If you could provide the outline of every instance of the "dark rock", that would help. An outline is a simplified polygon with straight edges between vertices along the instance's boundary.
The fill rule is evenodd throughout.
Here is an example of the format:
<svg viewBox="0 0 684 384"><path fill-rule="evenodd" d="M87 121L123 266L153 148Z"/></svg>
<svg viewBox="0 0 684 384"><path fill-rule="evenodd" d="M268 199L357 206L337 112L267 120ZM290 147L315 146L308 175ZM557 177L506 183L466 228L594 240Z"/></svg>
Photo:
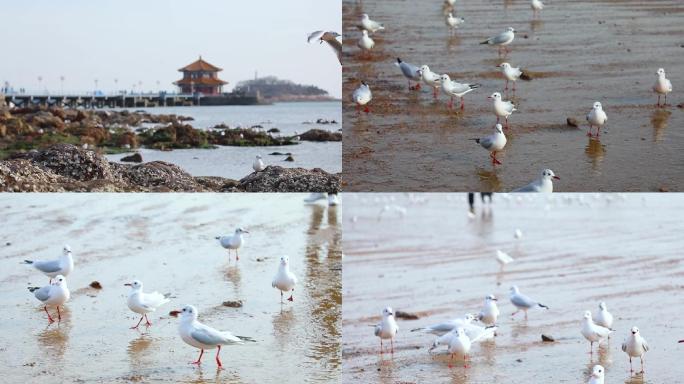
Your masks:
<svg viewBox="0 0 684 384"><path fill-rule="evenodd" d="M194 191L203 190L193 177L176 165L160 161L155 161L133 166L122 171L123 178L135 185L149 188L153 191Z"/></svg>
<svg viewBox="0 0 684 384"><path fill-rule="evenodd" d="M280 133L280 130L277 128L272 128L267 131L269 133Z"/></svg>
<svg viewBox="0 0 684 384"><path fill-rule="evenodd" d="M241 300L237 300L233 301L229 300L230 301L225 301L221 304L224 306L234 308L239 308L243 306L243 301Z"/></svg>
<svg viewBox="0 0 684 384"><path fill-rule="evenodd" d="M312 129L298 136L303 141L325 142L330 141L342 141L342 134L339 132L331 132L326 130L316 129Z"/></svg>
<svg viewBox="0 0 684 384"><path fill-rule="evenodd" d="M661 192L669 192L669 188L665 186L660 186L662 187L659 187L658 191Z"/></svg>
<svg viewBox="0 0 684 384"><path fill-rule="evenodd" d="M397 318L408 320L415 320L419 319L419 316L413 313L406 312L397 310L394 315Z"/></svg>
<svg viewBox="0 0 684 384"><path fill-rule="evenodd" d="M92 288L97 289L102 289L102 288L101 284L97 281L92 281L89 286Z"/></svg>
<svg viewBox="0 0 684 384"><path fill-rule="evenodd" d="M142 155L139 153L137 152L133 154L128 156L126 156L121 158L120 161L125 162L130 162L141 163L143 160Z"/></svg>
<svg viewBox="0 0 684 384"><path fill-rule="evenodd" d="M287 152L289 153L273 152L268 154L271 155L281 156L285 155L291 155L291 153Z"/></svg>
<svg viewBox="0 0 684 384"><path fill-rule="evenodd" d="M338 175L328 173L318 168L312 170L308 170L301 168L287 168L271 165L261 172L255 172L240 180L240 189L249 192L324 192L335 193L339 191L340 187L340 179Z"/></svg>
<svg viewBox="0 0 684 384"><path fill-rule="evenodd" d="M534 77L532 73L525 71L523 71L520 77L523 80L529 81L534 79Z"/></svg>
<svg viewBox="0 0 684 384"><path fill-rule="evenodd" d="M57 144L41 151L30 152L22 155L19 157L30 159L33 163L49 170L58 175L81 181L99 179L115 180L116 178L107 160L93 151L85 150L79 147L68 144Z"/></svg>
<svg viewBox="0 0 684 384"><path fill-rule="evenodd" d="M292 155L290 155L283 161L293 162L295 161Z"/></svg>
<svg viewBox="0 0 684 384"><path fill-rule="evenodd" d="M567 121L567 125L570 126L575 127L579 127L579 123L578 122L575 118L571 117L568 117L566 121Z"/></svg>
<svg viewBox="0 0 684 384"><path fill-rule="evenodd" d="M543 334L541 335L542 341L547 342L554 342L555 340L555 338L549 335Z"/></svg>
<svg viewBox="0 0 684 384"><path fill-rule="evenodd" d="M676 106L679 108L684 108L684 103L681 103Z"/></svg>

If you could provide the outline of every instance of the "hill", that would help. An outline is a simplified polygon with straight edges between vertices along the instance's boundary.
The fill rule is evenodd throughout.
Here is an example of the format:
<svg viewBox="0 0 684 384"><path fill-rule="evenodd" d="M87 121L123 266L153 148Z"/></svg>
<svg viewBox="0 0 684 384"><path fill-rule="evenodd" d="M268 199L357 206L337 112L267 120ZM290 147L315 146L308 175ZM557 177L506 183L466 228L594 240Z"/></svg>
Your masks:
<svg viewBox="0 0 684 384"><path fill-rule="evenodd" d="M250 93L258 91L261 97L267 101L305 101L334 100L326 91L313 85L305 85L297 84L289 80L281 80L274 76L270 76L250 80L240 81L235 87L235 92L241 92Z"/></svg>

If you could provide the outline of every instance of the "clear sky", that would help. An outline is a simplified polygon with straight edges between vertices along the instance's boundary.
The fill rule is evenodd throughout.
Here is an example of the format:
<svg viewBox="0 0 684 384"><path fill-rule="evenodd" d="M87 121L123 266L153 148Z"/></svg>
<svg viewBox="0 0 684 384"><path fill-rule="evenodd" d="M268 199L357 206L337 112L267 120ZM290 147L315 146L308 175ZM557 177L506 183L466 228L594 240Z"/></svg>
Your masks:
<svg viewBox="0 0 684 384"><path fill-rule="evenodd" d="M307 44L306 37L309 32L322 29L341 32L341 0L193 0L189 1L173 0L22 0L18 1L3 1L0 16L0 36L3 36L0 61L0 84L9 81L14 88L22 87L30 90L45 89L58 92L61 86L60 76L64 76L64 91L92 91L98 79L98 89L108 92L115 90L115 78L119 89L129 89L142 80L142 89L157 91L157 80L163 89L174 90L173 82L182 76L177 70L197 59L200 54L207 61L224 69L219 75L232 88L238 81L253 78L257 70L260 77L270 75L304 84L312 84L327 90L332 96L341 97L341 67L333 51L325 44Z"/></svg>

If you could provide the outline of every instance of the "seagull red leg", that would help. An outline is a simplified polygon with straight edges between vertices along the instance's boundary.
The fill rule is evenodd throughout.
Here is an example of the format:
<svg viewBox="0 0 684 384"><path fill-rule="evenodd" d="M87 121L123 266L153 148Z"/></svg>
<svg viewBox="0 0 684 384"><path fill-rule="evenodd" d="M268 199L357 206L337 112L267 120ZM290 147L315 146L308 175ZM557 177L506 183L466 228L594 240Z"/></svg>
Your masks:
<svg viewBox="0 0 684 384"><path fill-rule="evenodd" d="M58 321L61 321L61 315L60 310L58 305L57 307L58 317Z"/></svg>
<svg viewBox="0 0 684 384"><path fill-rule="evenodd" d="M203 355L204 351L205 350L201 349L201 352L197 360L197 361L192 362L189 364L200 365L201 363L201 359Z"/></svg>
<svg viewBox="0 0 684 384"><path fill-rule="evenodd" d="M218 369L223 369L222 363L221 362L219 356L221 349L221 345L217 345L218 348L216 356L216 360L218 367Z"/></svg>
<svg viewBox="0 0 684 384"><path fill-rule="evenodd" d="M46 313L48 317L49 323L55 322L54 321L50 315L47 309L47 306L44 306L44 310Z"/></svg>
<svg viewBox="0 0 684 384"><path fill-rule="evenodd" d="M144 317L142 315L139 321L136 325L137 326L130 327L130 329L137 329L142 321Z"/></svg>
<svg viewBox="0 0 684 384"><path fill-rule="evenodd" d="M291 302L293 302L293 295L294 289L292 289L292 291L291 295L287 300Z"/></svg>
<svg viewBox="0 0 684 384"><path fill-rule="evenodd" d="M144 317L146 321L146 326L151 326L152 324L148 319L146 314L145 313Z"/></svg>
<svg viewBox="0 0 684 384"><path fill-rule="evenodd" d="M462 112L464 109L464 100L462 97L460 100L461 105L460 103L460 108Z"/></svg>

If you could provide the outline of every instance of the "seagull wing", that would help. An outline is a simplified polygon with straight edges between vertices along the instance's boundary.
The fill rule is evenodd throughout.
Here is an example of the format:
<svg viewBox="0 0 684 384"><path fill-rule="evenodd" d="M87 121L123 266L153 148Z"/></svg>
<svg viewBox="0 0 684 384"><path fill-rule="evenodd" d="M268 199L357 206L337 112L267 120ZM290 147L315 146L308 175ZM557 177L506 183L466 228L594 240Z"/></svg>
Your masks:
<svg viewBox="0 0 684 384"><path fill-rule="evenodd" d="M243 343L241 339L233 335L229 332L222 332L214 329L207 326L202 325L190 333L192 338L201 343L208 345L242 344Z"/></svg>
<svg viewBox="0 0 684 384"><path fill-rule="evenodd" d="M488 150L492 147L494 140L494 138L490 136L488 136L486 137L482 138L479 140L479 144L484 148Z"/></svg>
<svg viewBox="0 0 684 384"><path fill-rule="evenodd" d="M333 37L332 39L328 39L324 40L335 52L337 56L340 63L341 64L342 64L341 60L342 52L342 43Z"/></svg>
<svg viewBox="0 0 684 384"><path fill-rule="evenodd" d="M505 32L502 33L496 36L492 37L488 40L489 44L501 44L507 41L508 41L509 37L507 33Z"/></svg>
<svg viewBox="0 0 684 384"><path fill-rule="evenodd" d="M516 294L511 297L511 301L515 306L520 307L530 308L534 306L536 304L533 300L526 296L521 294Z"/></svg>
<svg viewBox="0 0 684 384"><path fill-rule="evenodd" d="M649 349L648 343L647 343L646 339L642 338L642 344L644 352L647 352Z"/></svg>
<svg viewBox="0 0 684 384"><path fill-rule="evenodd" d="M315 31L309 34L307 40L308 43L311 43L312 40L315 40L320 38L324 33L324 31L320 30L319 31Z"/></svg>
<svg viewBox="0 0 684 384"><path fill-rule="evenodd" d="M44 302L49 299L50 295L51 285L47 285L42 287L34 292L34 296L39 300L43 302Z"/></svg>
<svg viewBox="0 0 684 384"><path fill-rule="evenodd" d="M60 260L51 260L49 261L35 261L33 264L34 267L42 272L47 273L53 273L59 271L61 268L59 261Z"/></svg>

